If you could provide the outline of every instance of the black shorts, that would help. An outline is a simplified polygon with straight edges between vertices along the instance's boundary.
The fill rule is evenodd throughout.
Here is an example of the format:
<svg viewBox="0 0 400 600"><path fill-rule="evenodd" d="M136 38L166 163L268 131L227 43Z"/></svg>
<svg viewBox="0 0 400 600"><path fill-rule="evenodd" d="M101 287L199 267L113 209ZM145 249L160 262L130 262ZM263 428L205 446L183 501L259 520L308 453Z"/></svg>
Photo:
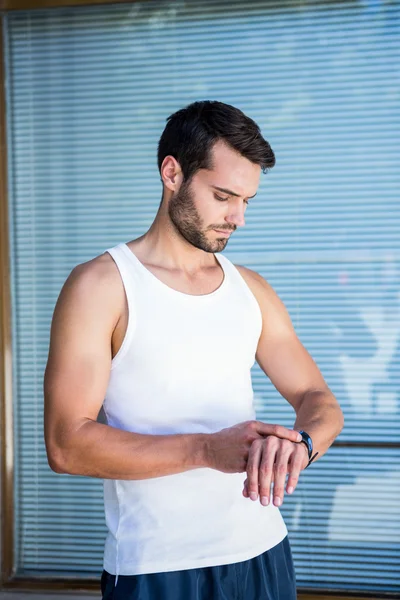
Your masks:
<svg viewBox="0 0 400 600"><path fill-rule="evenodd" d="M166 572L127 576L119 575L117 585L115 587L115 576L103 571L101 582L102 600L296 600L295 572L288 535L280 543L257 557L241 562L225 565Z"/></svg>

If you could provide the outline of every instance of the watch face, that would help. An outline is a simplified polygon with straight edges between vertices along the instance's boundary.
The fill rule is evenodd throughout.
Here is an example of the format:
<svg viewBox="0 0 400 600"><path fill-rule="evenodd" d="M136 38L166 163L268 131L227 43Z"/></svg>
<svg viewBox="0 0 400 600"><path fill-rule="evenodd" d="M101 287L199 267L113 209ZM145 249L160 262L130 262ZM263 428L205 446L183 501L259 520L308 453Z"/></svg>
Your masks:
<svg viewBox="0 0 400 600"><path fill-rule="evenodd" d="M304 442L305 442L308 448L309 455L311 456L313 448L312 442L310 437L306 432L302 431L300 431L301 434Z"/></svg>

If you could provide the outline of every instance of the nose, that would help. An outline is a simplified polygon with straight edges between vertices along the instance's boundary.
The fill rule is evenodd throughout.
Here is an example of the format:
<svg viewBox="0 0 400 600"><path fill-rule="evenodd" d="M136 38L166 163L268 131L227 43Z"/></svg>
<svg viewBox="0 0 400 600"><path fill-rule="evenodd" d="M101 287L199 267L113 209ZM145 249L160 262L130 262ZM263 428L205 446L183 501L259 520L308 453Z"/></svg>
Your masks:
<svg viewBox="0 0 400 600"><path fill-rule="evenodd" d="M225 217L226 222L237 227L240 227L245 225L245 221L244 216L245 207L241 207L237 206L231 213Z"/></svg>
<svg viewBox="0 0 400 600"><path fill-rule="evenodd" d="M225 218L226 222L237 227L245 226L244 214L247 206L241 198L235 198L235 200L229 203L229 214Z"/></svg>

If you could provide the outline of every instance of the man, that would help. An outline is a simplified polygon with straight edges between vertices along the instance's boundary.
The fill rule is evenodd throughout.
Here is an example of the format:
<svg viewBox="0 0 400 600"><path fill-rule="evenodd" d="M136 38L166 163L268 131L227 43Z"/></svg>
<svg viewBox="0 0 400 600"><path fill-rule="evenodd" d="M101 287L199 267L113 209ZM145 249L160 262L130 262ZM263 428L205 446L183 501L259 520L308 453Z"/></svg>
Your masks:
<svg viewBox="0 0 400 600"><path fill-rule="evenodd" d="M57 472L104 478L105 513L108 530L101 583L103 599L132 600L294 599L296 595L294 570L286 526L279 510L285 491L294 492L301 471L308 466L311 456L307 443L322 457L343 427L343 413L313 360L297 338L286 309L269 284L257 273L231 263L221 252L237 227L244 226L247 205L258 189L260 174L275 165L275 156L256 123L231 105L207 101L192 104L170 116L159 143L157 159L164 191L157 215L147 234L126 244L121 243L94 259L75 267L62 288L54 313L45 383L45 434L49 465ZM255 420L250 370L255 359L297 413L293 430ZM96 421L102 404L108 424Z"/></svg>

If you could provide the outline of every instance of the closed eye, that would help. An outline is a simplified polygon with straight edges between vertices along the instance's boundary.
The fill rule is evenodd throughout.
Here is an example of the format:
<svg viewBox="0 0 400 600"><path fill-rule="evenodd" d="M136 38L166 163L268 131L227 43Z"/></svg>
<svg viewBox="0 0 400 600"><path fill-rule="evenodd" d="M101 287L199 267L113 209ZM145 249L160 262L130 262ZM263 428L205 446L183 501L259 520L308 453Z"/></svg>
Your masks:
<svg viewBox="0 0 400 600"><path fill-rule="evenodd" d="M221 201L221 202L223 201L227 201L229 200L229 196L228 198L224 198L219 196L216 194L215 195L216 200ZM249 205L249 201L246 199L244 199L244 203L247 205L245 206Z"/></svg>

